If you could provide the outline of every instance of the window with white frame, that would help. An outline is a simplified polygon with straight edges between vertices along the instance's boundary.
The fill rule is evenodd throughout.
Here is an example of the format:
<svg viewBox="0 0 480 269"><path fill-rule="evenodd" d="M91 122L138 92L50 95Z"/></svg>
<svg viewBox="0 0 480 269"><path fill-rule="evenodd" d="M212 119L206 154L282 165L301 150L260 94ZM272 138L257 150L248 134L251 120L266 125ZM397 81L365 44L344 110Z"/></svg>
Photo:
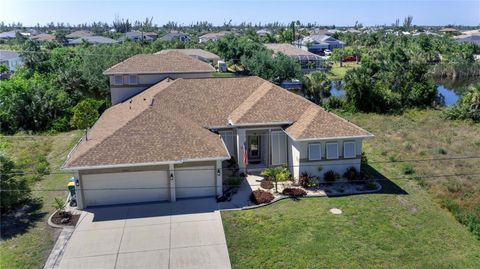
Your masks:
<svg viewBox="0 0 480 269"><path fill-rule="evenodd" d="M114 75L113 78L113 84L116 85L122 85L123 83L123 75Z"/></svg>
<svg viewBox="0 0 480 269"><path fill-rule="evenodd" d="M128 78L128 84L130 85L134 85L138 84L138 76L136 75L129 75Z"/></svg>
<svg viewBox="0 0 480 269"><path fill-rule="evenodd" d="M326 146L326 158L329 159L338 159L339 154L338 153L338 143L327 143Z"/></svg>
<svg viewBox="0 0 480 269"><path fill-rule="evenodd" d="M317 143L315 144L309 144L308 152L309 160L321 160L321 144Z"/></svg>
<svg viewBox="0 0 480 269"><path fill-rule="evenodd" d="M344 158L355 158L356 156L355 142L351 141L349 142L344 142Z"/></svg>

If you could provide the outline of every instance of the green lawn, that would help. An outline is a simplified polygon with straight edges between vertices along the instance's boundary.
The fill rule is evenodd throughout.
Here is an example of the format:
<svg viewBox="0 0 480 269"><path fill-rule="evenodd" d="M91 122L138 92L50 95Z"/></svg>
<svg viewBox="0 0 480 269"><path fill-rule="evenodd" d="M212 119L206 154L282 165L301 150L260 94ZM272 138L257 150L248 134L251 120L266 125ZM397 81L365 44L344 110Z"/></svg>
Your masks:
<svg viewBox="0 0 480 269"><path fill-rule="evenodd" d="M357 113L343 116L355 123L367 129L377 136L373 139L367 140L364 144L364 150L371 161L387 161L387 163L378 162L373 164L379 171L392 177L405 177L401 170L410 166L414 172L407 177L412 177L429 192L432 198L440 205L447 208L461 221L467 224L468 220L472 220L470 226L476 226L478 238L480 239L480 165L480 124L473 124L461 121L444 120L441 116L441 111L435 110L409 110L400 116ZM457 157L478 157L471 159L450 159ZM437 159L433 161L415 161L415 160ZM432 175L444 175L437 177Z"/></svg>
<svg viewBox="0 0 480 269"><path fill-rule="evenodd" d="M58 230L53 229L48 226L46 221L49 216L54 210L52 206L54 197L66 197L67 191L50 191L46 192L32 191L32 197L36 202L32 203L34 209L23 218L18 220L17 228L20 230L14 232L2 230L2 239L0 249L0 268L42 268L52 248L58 234ZM6 139L1 144L6 146L5 151L16 160L20 161L26 156L33 152L40 151L45 154L52 170L57 170L62 164L66 156L74 144L81 137L81 132L69 132L49 137ZM66 184L69 176L65 174L52 174L45 177L41 180L35 183L32 189L66 189ZM13 237L3 238L5 233L13 233Z"/></svg>
<svg viewBox="0 0 480 269"><path fill-rule="evenodd" d="M341 68L339 62L335 62L329 72L328 75L331 80L342 80L344 77L347 71L354 68L359 66L360 65L354 62L344 62Z"/></svg>
<svg viewBox="0 0 480 269"><path fill-rule="evenodd" d="M393 183L409 194L394 193L392 185L386 185L384 193L331 198L308 198L297 201L286 200L266 207L246 211L222 212L229 251L233 268L440 268L477 268L480 263L480 241L448 211L441 207L442 194L456 201L465 212L476 212L479 208L480 184L472 178L426 178L427 174L442 174L472 172L479 160L467 161L410 162L415 172L412 176L424 177L415 180L401 179L403 162L397 160L436 158L463 155L480 156L479 126L461 122L442 121L439 111L409 111L402 116L389 116L361 113L343 116L376 134L376 138L367 141L364 148L373 168L392 179ZM327 211L335 206L343 210L343 215L333 215ZM455 194L449 194L448 187L454 181L462 185L451 189ZM392 159L397 161L389 163L373 162Z"/></svg>

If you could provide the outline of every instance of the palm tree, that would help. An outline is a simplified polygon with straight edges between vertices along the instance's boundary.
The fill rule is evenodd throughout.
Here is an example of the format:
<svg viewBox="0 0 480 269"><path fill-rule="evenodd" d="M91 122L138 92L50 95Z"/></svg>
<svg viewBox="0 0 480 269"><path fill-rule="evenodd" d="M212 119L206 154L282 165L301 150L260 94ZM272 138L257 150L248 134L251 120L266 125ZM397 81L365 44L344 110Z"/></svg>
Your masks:
<svg viewBox="0 0 480 269"><path fill-rule="evenodd" d="M275 182L275 192L278 192L278 187L277 185L279 181L286 181L290 175L290 174L289 170L285 167L279 166L275 167L268 168L263 171L262 171L261 175Z"/></svg>
<svg viewBox="0 0 480 269"><path fill-rule="evenodd" d="M313 72L304 76L305 87L304 91L306 95L310 96L311 99L317 104L321 105L323 99L328 97L332 94L330 93L332 85L331 81L324 72Z"/></svg>

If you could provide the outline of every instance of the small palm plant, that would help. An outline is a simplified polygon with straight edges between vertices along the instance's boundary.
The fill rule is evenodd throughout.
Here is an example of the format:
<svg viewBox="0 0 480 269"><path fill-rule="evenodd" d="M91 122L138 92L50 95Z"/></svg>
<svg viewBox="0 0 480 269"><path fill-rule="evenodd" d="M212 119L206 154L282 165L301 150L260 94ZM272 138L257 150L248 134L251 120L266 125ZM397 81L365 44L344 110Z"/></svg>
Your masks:
<svg viewBox="0 0 480 269"><path fill-rule="evenodd" d="M262 171L261 175L266 177L275 182L275 192L279 193L278 192L278 182L281 181L285 181L289 178L290 174L289 170L285 167L279 166L278 167L274 167L268 168L263 171Z"/></svg>
<svg viewBox="0 0 480 269"><path fill-rule="evenodd" d="M66 211L65 210L66 208L65 203L63 199L59 197L55 197L53 207L57 210L59 215L63 217L68 217L68 215Z"/></svg>

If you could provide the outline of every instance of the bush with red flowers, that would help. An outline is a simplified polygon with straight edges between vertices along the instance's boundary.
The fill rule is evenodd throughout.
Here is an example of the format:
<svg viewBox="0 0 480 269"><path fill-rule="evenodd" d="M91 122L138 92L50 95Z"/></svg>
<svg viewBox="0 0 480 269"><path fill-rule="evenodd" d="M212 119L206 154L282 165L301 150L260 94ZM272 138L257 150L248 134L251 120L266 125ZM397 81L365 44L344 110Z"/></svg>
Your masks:
<svg viewBox="0 0 480 269"><path fill-rule="evenodd" d="M274 196L269 192L261 190L256 190L251 193L251 198L250 196L251 201L258 205L259 204L267 203L271 202L274 198Z"/></svg>
<svg viewBox="0 0 480 269"><path fill-rule="evenodd" d="M291 197L302 197L306 195L307 195L306 191L302 189L298 188L285 188L282 193L282 194L287 195Z"/></svg>

